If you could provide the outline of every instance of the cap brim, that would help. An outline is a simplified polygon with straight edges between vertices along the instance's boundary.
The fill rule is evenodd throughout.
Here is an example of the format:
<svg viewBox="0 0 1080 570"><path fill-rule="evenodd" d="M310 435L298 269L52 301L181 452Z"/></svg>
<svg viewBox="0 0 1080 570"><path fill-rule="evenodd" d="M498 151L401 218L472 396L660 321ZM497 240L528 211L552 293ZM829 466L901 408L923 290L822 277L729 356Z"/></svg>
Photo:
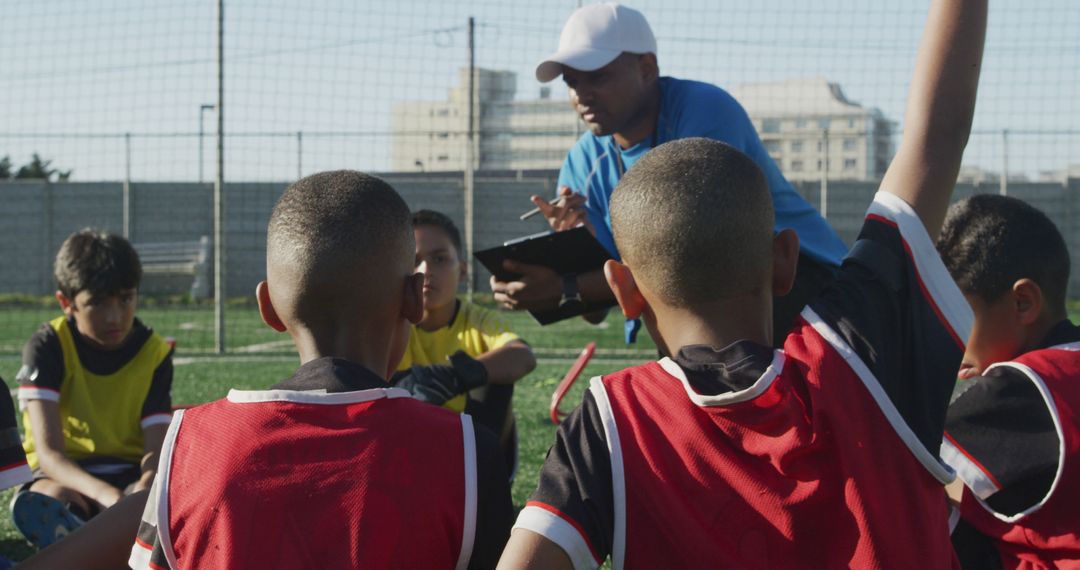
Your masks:
<svg viewBox="0 0 1080 570"><path fill-rule="evenodd" d="M583 71L593 71L601 68L610 63L622 53L616 50L586 49L571 49L557 52L538 64L535 73L537 80L543 83L549 82L560 76L564 66Z"/></svg>

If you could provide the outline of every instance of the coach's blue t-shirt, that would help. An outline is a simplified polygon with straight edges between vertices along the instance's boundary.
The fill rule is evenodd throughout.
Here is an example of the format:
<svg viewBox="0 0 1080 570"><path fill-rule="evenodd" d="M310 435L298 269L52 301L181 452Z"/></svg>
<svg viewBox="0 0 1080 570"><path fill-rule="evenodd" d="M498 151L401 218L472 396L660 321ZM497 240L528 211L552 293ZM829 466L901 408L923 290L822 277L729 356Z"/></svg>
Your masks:
<svg viewBox="0 0 1080 570"><path fill-rule="evenodd" d="M662 77L659 81L661 92L661 107L655 135L628 149L622 150L611 136L598 137L587 131L569 152L560 172L558 184L586 196L588 220L595 227L598 241L614 256L619 257L612 235L609 207L610 197L622 174L655 145L682 138L703 137L725 142L750 156L764 171L773 199L777 229L794 229L799 237L802 252L817 260L837 268L847 251L846 247L817 211L798 194L784 177L762 144L745 110L732 96L719 87L701 82Z"/></svg>

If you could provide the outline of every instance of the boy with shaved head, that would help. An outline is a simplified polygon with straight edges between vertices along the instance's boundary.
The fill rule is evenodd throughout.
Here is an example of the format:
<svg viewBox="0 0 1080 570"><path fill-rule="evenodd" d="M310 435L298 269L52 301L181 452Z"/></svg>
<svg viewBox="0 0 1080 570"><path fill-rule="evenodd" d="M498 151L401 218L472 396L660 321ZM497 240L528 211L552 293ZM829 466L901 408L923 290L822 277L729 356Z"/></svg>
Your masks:
<svg viewBox="0 0 1080 570"><path fill-rule="evenodd" d="M457 568L493 566L506 539L512 513L507 480L494 435L474 428L470 418L411 399L408 392L385 383L404 352L410 324L420 319L422 276L413 275L414 242L408 206L387 183L359 172L339 171L311 175L288 188L273 210L267 236L267 279L256 287L262 319L275 330L291 334L302 364L293 376L264 391L231 390L227 398L176 414L168 432L157 479L147 503L131 559L132 568L378 568L382 567Z"/></svg>
<svg viewBox="0 0 1080 570"><path fill-rule="evenodd" d="M954 185L972 121L986 22L986 0L936 0L932 5L909 96L904 140L869 210L860 236L832 285L803 311L780 351L771 349L772 298L792 287L799 243L792 230L773 232L773 209L764 176L750 158L723 143L698 138L662 144L641 159L622 179L610 203L615 240L624 261L608 261L605 274L626 317L641 317L660 348L671 357L594 379L582 405L562 424L541 473L538 489L520 514L500 566L539 568L597 567L610 556L613 567L669 568L942 568L956 563L948 535L947 505L942 486L955 476L937 457L951 386L971 321L970 309L932 246Z"/></svg>

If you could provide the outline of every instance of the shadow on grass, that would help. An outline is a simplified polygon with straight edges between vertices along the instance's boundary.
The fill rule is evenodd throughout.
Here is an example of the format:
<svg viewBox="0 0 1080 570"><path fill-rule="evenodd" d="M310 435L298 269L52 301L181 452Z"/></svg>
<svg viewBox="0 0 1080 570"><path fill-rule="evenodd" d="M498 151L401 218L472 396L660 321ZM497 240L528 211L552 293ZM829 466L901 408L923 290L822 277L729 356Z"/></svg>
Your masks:
<svg viewBox="0 0 1080 570"><path fill-rule="evenodd" d="M8 537L0 538L0 554L13 562L21 561L29 557L35 553L36 549L30 545L22 538Z"/></svg>

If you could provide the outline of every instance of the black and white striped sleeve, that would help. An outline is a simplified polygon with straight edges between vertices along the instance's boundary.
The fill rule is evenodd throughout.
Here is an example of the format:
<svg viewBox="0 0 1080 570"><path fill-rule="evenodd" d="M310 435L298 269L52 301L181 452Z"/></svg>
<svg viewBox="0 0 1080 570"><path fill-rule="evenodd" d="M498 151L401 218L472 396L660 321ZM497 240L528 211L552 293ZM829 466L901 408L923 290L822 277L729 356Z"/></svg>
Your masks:
<svg viewBox="0 0 1080 570"><path fill-rule="evenodd" d="M140 427L144 429L154 425L168 425L172 417L171 387L173 380L173 373L172 350L169 354L154 371L149 390L143 404L141 415Z"/></svg>
<svg viewBox="0 0 1080 570"><path fill-rule="evenodd" d="M1057 412L1040 388L1042 382L1037 373L1022 365L1002 363L990 367L983 376L963 381L958 386L948 412L945 439L942 448L942 457L955 468L969 490L993 510L1005 516L1012 516L1038 507L1049 495L1062 463Z"/></svg>
<svg viewBox="0 0 1080 570"><path fill-rule="evenodd" d="M3 379L0 379L0 422L0 490L22 484L32 480L32 474L27 462L23 447L12 398Z"/></svg>
<svg viewBox="0 0 1080 570"><path fill-rule="evenodd" d="M129 567L135 570L159 570L171 568L167 560L159 537L158 528L159 521L158 512L158 505L161 498L161 490L160 483L163 477L157 477L152 484L129 559Z"/></svg>
<svg viewBox="0 0 1080 570"><path fill-rule="evenodd" d="M879 191L869 209L859 236L846 258L834 284L804 313L820 320L853 353L848 361L858 361L887 397L888 401L928 452L934 455L938 452L944 428L945 414L973 320L971 309L941 260L921 220L911 207L896 195Z"/></svg>
<svg viewBox="0 0 1080 570"><path fill-rule="evenodd" d="M591 392L586 393L582 403L558 427L555 444L550 448L540 473L538 487L518 516L514 528L532 531L552 541L565 551L575 568L595 568L601 565L611 552L614 524L614 498L610 457L602 421L596 400Z"/></svg>
<svg viewBox="0 0 1080 570"><path fill-rule="evenodd" d="M46 323L30 337L24 348L22 358L22 365L15 378L19 386L18 397L20 408L24 408L27 401L34 400L60 401L60 391L64 374L64 359L60 341L54 330Z"/></svg>

